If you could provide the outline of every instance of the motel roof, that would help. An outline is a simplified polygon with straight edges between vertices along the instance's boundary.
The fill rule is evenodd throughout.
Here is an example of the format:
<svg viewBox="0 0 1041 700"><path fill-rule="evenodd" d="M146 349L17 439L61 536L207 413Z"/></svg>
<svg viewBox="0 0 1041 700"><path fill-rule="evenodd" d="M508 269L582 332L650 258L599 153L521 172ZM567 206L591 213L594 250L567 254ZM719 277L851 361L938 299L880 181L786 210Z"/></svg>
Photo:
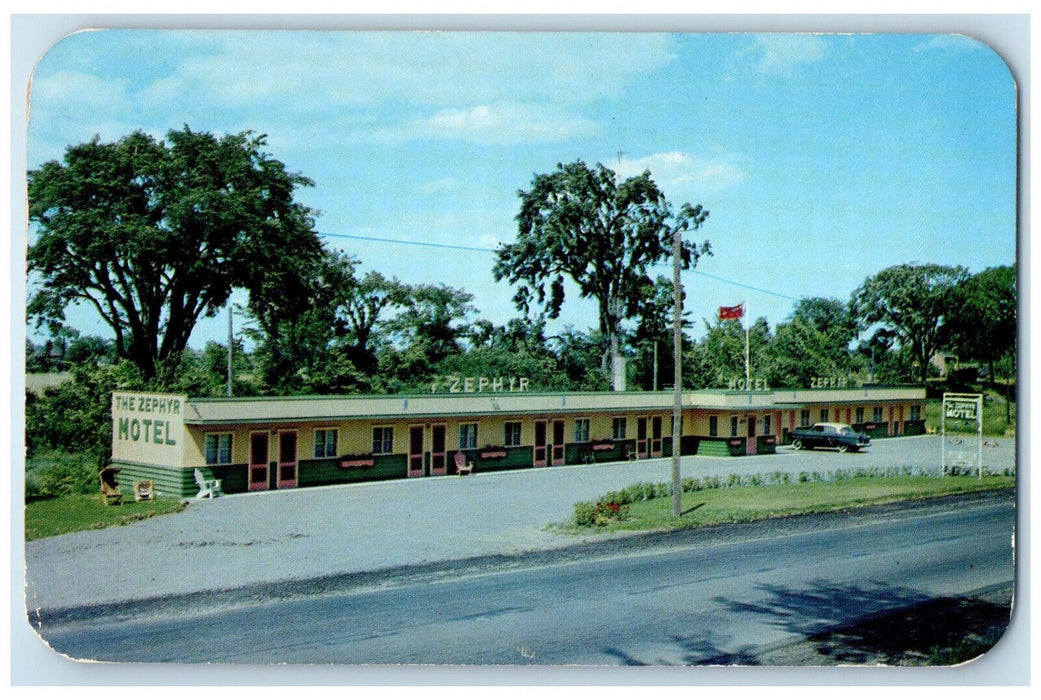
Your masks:
<svg viewBox="0 0 1041 700"><path fill-rule="evenodd" d="M184 398L183 422L190 425L324 421L359 419L385 419L504 415L528 415L616 411L671 411L675 402L672 390L655 392L482 392L445 394L221 398L209 399ZM832 389L782 389L763 391L698 390L681 392L681 402L684 409L726 410L771 409L792 409L814 404L857 403L925 399L925 391L922 387L902 386L864 386Z"/></svg>

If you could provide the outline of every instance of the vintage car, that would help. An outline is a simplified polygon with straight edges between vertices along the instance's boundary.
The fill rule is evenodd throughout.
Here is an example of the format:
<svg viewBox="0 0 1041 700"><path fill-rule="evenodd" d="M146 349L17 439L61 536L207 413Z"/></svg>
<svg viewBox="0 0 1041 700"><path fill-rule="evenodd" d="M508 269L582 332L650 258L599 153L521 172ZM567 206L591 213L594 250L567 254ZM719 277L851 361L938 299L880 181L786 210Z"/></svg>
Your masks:
<svg viewBox="0 0 1041 700"><path fill-rule="evenodd" d="M818 423L808 428L802 428L792 431L790 435L792 447L796 449L810 449L822 447L836 448L841 452L851 451L855 452L871 443L868 435L856 432L850 425L839 423Z"/></svg>

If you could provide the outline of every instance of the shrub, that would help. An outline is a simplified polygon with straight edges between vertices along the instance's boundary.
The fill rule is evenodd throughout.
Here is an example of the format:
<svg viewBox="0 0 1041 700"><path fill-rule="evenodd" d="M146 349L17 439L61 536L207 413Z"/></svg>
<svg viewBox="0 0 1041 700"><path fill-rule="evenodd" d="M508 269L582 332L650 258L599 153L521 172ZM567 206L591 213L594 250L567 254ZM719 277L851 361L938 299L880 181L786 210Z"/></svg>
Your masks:
<svg viewBox="0 0 1041 700"><path fill-rule="evenodd" d="M99 489L98 472L89 459L64 456L51 465L26 473L25 498L27 502L62 496L94 493Z"/></svg>
<svg viewBox="0 0 1041 700"><path fill-rule="evenodd" d="M615 501L605 500L596 503L588 502L582 502L575 504L575 524L580 527L603 527L613 521L622 520L628 516L628 506Z"/></svg>
<svg viewBox="0 0 1041 700"><path fill-rule="evenodd" d="M593 525L596 514L596 504L589 502L580 502L575 504L574 509L574 516L575 524L580 527L588 527Z"/></svg>

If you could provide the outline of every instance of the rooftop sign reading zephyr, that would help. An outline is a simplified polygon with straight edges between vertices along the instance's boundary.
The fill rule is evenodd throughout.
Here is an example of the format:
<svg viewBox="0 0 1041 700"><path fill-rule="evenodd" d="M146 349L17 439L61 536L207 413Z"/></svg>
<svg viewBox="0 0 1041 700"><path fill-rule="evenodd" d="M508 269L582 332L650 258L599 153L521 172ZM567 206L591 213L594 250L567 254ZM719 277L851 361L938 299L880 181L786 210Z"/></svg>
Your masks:
<svg viewBox="0 0 1041 700"><path fill-rule="evenodd" d="M491 378L482 376L474 377L465 377L454 375L447 375L432 383L431 393L481 393L526 392L530 389L528 377L495 377Z"/></svg>

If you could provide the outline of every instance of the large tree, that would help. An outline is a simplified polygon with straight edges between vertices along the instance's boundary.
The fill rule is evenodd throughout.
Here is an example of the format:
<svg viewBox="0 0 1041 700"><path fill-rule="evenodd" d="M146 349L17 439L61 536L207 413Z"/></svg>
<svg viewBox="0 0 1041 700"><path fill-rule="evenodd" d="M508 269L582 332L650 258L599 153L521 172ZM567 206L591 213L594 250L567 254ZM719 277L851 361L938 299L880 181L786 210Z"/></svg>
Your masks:
<svg viewBox="0 0 1041 700"><path fill-rule="evenodd" d="M674 376L673 328L674 322L674 286L672 280L659 275L652 284L645 285L638 306L635 326L628 335L634 354L630 374L635 378L635 386L656 390L665 383L671 384ZM691 325L685 313L681 321L681 333ZM667 378L664 383L660 378Z"/></svg>
<svg viewBox="0 0 1041 700"><path fill-rule="evenodd" d="M837 299L806 297L797 302L792 314L786 321L778 325L772 344L773 368L771 383L780 386L810 386L812 378L822 376L838 376L847 374L853 369L850 346L857 334L857 325L850 313L848 305Z"/></svg>
<svg viewBox="0 0 1041 700"><path fill-rule="evenodd" d="M31 227L28 265L34 289L27 312L39 322L60 326L70 303L90 304L113 330L116 353L136 364L147 378L155 375L159 364L178 358L199 319L215 315L226 303L233 288L248 288L251 308L263 324L297 311L294 294L308 265L319 256L322 247L313 228L313 211L294 201L294 189L313 183L264 152L266 138L248 132L220 137L192 131L187 127L169 132L164 142L138 131L110 144L95 140L67 148L63 162L51 161L28 173L28 193Z"/></svg>
<svg viewBox="0 0 1041 700"><path fill-rule="evenodd" d="M876 325L875 335L893 339L903 348L909 350L919 371L919 379L924 386L927 379L929 363L934 355L943 348L948 330L944 325L949 321L956 300L955 291L969 276L963 267L911 263L890 267L869 278L853 293L850 304L850 311L865 331Z"/></svg>
<svg viewBox="0 0 1041 700"><path fill-rule="evenodd" d="M559 164L553 173L535 175L530 190L520 192L519 233L516 242L500 247L493 271L496 279L519 285L513 299L518 309L526 315L534 304L549 318L558 318L565 298L565 277L577 284L581 297L592 298L598 306L598 327L600 334L610 341L612 356L618 356L617 340L623 320L637 315L645 288L653 283L648 270L671 256L674 232L699 229L710 213L699 205L684 204L675 212L648 172L619 181L613 171L598 163L593 169L580 160L569 164ZM709 252L708 241L700 245L684 241L681 254L683 267L693 266L701 255Z"/></svg>
<svg viewBox="0 0 1041 700"><path fill-rule="evenodd" d="M420 284L406 287L407 297L399 314L385 323L385 328L394 346L386 350L380 357L380 368L391 387L397 389L413 389L419 387L428 387L438 365L447 358L463 351L472 316L476 311L472 304L474 296L462 289L453 288L443 284Z"/></svg>
<svg viewBox="0 0 1041 700"><path fill-rule="evenodd" d="M1015 266L1000 266L986 269L964 281L957 290L955 309L951 321L951 339L953 347L963 359L973 359L986 363L993 379L996 362L1006 357L1014 359L1017 341L1017 283Z"/></svg>

